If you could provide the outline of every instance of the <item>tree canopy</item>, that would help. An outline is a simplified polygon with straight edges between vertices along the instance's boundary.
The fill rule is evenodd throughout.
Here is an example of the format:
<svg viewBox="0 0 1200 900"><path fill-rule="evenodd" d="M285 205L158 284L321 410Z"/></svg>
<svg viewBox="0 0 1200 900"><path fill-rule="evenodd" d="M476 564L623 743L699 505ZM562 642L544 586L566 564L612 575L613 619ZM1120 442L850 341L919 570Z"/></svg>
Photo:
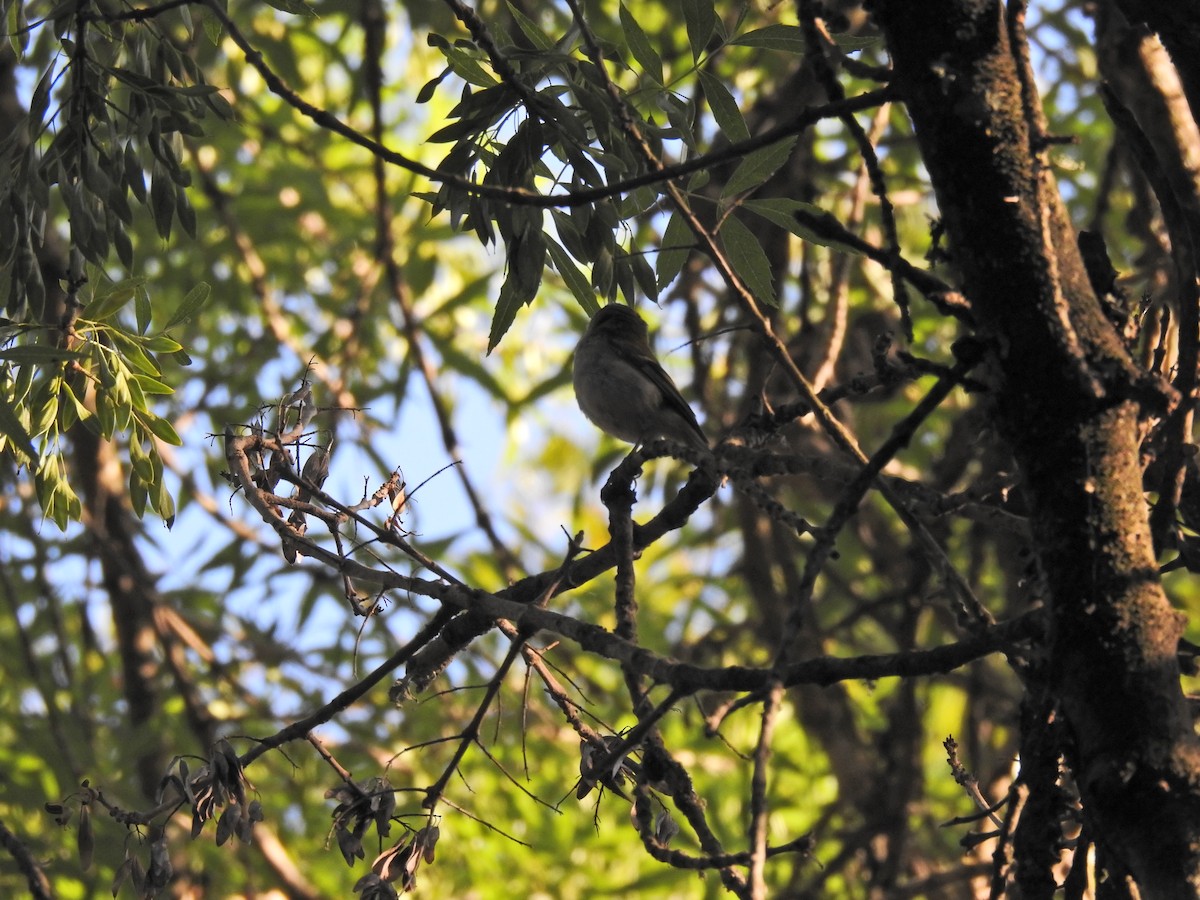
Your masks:
<svg viewBox="0 0 1200 900"><path fill-rule="evenodd" d="M1200 748L1196 734L1200 472L1193 435L1200 333L1200 16L1187 6L1131 0L713 3L702 0L428 3L183 0L54 4L0 0L6 43L0 51L0 515L1 673L0 893L40 896L392 896L935 897L1189 897L1200 888ZM632 305L650 324L660 359L697 413L713 452L660 440L632 448L591 428L571 396L571 351L594 313L612 301Z"/></svg>

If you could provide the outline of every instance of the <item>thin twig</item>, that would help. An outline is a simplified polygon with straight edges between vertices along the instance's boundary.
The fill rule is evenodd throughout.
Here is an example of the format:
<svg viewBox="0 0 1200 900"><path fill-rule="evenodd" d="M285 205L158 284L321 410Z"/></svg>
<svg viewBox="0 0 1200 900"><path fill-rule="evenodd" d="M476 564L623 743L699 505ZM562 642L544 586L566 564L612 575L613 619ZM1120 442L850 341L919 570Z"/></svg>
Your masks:
<svg viewBox="0 0 1200 900"><path fill-rule="evenodd" d="M437 183L455 187L468 195L500 200L516 205L527 205L541 208L582 206L712 167L790 138L826 118L873 108L894 98L891 87L865 93L845 101L802 110L790 121L750 139L727 146L718 151L597 188L553 194L542 194L524 187L494 185L437 170L391 149L350 127L327 111L311 104L296 93L266 64L263 58L216 0L201 0L219 21L245 56L248 63L259 72L270 91L321 127L333 132L377 155L389 163L426 177Z"/></svg>
<svg viewBox="0 0 1200 900"><path fill-rule="evenodd" d="M753 900L766 900L767 892L765 869L767 858L769 829L768 824L769 807L767 801L768 769L773 737L784 694L783 684L775 680L769 687L764 700L760 732L754 755L749 809L750 817L749 839L751 856L749 874L750 889Z"/></svg>

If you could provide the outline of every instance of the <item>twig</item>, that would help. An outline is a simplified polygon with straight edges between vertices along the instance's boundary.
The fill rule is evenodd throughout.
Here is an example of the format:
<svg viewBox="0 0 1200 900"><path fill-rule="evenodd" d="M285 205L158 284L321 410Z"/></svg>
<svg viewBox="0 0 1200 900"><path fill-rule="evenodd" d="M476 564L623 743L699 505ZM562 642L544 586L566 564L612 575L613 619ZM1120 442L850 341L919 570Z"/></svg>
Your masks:
<svg viewBox="0 0 1200 900"><path fill-rule="evenodd" d="M839 116L859 149L863 166L874 194L879 199L880 215L889 259L901 258L901 250L893 206L872 139L851 113ZM804 30L805 42L813 60L813 67L828 97L833 100L845 100L845 91L835 74L827 54L828 47L837 47L819 16L814 0L799 0L801 26ZM909 344L913 341L912 322L904 284L895 267L889 265L888 270L892 277L893 299L900 311L902 327ZM886 122L886 117L881 116L880 123Z"/></svg>
<svg viewBox="0 0 1200 900"><path fill-rule="evenodd" d="M511 642L505 657L487 686L485 695L472 718L463 731L453 756L435 783L429 787L422 805L433 813L451 777L457 769L470 744L478 742L479 728L491 704L496 697L507 673L519 655L531 632L521 630ZM581 552L581 534L570 539L566 554L558 572L560 580L574 556ZM544 594L544 599L548 599L557 585L553 584Z"/></svg>
<svg viewBox="0 0 1200 900"><path fill-rule="evenodd" d="M691 856L680 851L672 850L653 838L653 830L649 822L644 822L639 818L638 823L644 846L654 859L680 869L689 870L700 870L750 865L752 855L748 852L725 853L700 856ZM816 841L811 834L805 834L784 844L766 848L765 855L769 858L791 853L810 854ZM649 793L646 787L639 784L639 801ZM643 808L640 803L635 808L635 813L641 814ZM650 809L647 802L645 809Z"/></svg>
<svg viewBox="0 0 1200 900"><path fill-rule="evenodd" d="M49 880L41 866L17 836L0 821L0 844L14 860L18 869L25 878L31 897L35 900L50 900L54 897Z"/></svg>
<svg viewBox="0 0 1200 900"><path fill-rule="evenodd" d="M771 745L784 694L783 684L775 680L767 689L763 707L760 735L755 749L751 782L749 835L751 851L749 878L752 900L766 900L767 892L765 873L768 845L768 820L769 808L767 803L768 765L771 754Z"/></svg>
<svg viewBox="0 0 1200 900"><path fill-rule="evenodd" d="M213 13L245 56L248 63L259 72L270 91L317 124L366 149L389 163L426 177L437 183L451 186L471 195L542 208L582 206L631 192L641 187L684 176L748 154L798 134L825 118L872 108L895 97L890 87L862 94L843 102L802 110L790 121L750 139L730 145L710 154L596 188L553 194L542 194L530 189L517 186L499 186L436 170L387 147L347 125L327 111L313 105L294 92L269 66L216 0L197 0Z"/></svg>
<svg viewBox="0 0 1200 900"><path fill-rule="evenodd" d="M336 714L346 709L366 694L387 675L405 662L420 647L434 637L449 615L448 610L442 609L427 621L411 640L359 681L310 714L292 723L275 734L262 740L239 758L244 769L257 758L270 750L304 737L315 728L330 721Z"/></svg>

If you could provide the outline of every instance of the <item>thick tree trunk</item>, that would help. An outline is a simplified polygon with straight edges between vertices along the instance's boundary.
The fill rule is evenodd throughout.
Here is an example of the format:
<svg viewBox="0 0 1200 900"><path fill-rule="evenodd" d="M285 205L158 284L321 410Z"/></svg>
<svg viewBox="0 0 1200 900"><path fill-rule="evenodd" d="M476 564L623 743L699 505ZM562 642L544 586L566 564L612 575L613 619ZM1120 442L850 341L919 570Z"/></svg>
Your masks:
<svg viewBox="0 0 1200 900"><path fill-rule="evenodd" d="M896 82L913 121L967 294L992 353L1000 418L1025 478L1042 567L1048 581L1053 627L1046 678L1074 745L1067 756L1081 791L1089 833L1137 880L1143 897L1195 897L1200 886L1200 749L1182 695L1176 651L1183 618L1172 610L1159 583L1139 465L1138 404L1154 401L1089 285L1066 211L1041 157L1044 148L1039 102L1014 35L1021 25L994 0L939 0L921 3L880 0L872 6L893 55Z"/></svg>

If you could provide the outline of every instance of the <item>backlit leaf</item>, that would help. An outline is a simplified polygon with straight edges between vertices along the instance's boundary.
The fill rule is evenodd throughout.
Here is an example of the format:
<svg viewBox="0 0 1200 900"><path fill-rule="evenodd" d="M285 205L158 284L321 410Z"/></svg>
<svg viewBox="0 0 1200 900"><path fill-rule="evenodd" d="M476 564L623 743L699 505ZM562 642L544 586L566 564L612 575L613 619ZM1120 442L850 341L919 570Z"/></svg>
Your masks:
<svg viewBox="0 0 1200 900"><path fill-rule="evenodd" d="M773 306L777 303L773 283L770 263L766 254L758 240L749 229L734 216L729 216L721 227L719 235L729 262L757 301Z"/></svg>

